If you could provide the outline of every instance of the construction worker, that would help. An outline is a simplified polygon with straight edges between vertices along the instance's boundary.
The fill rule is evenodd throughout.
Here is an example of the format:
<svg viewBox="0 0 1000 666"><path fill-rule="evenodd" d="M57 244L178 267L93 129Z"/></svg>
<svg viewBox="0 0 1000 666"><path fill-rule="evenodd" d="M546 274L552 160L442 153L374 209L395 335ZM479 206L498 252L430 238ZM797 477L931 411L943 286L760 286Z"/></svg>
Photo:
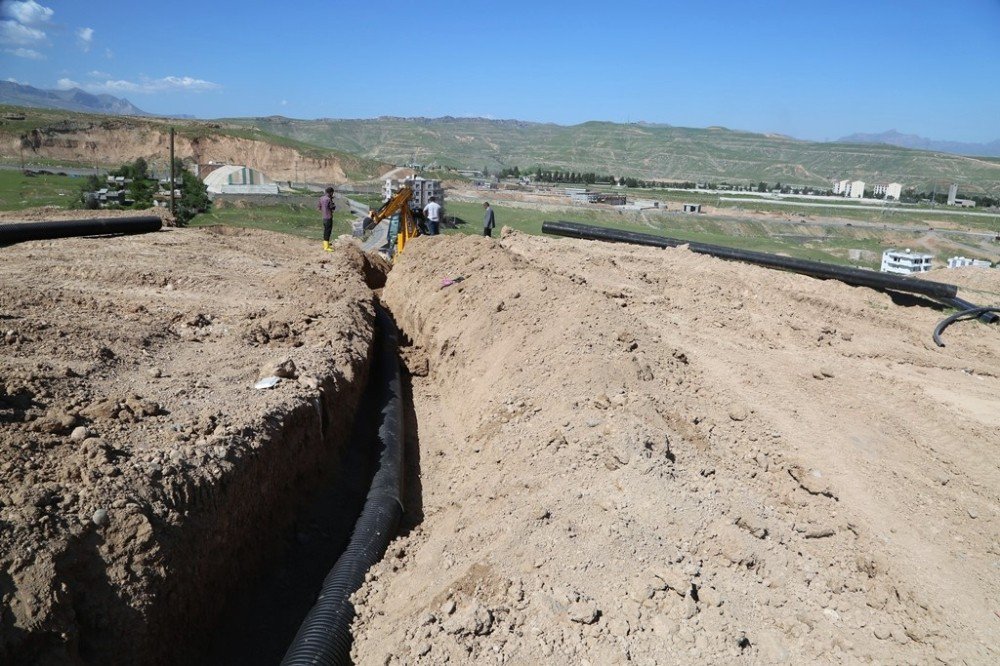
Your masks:
<svg viewBox="0 0 1000 666"><path fill-rule="evenodd" d="M436 197L432 196L429 202L423 209L423 213L427 221L428 235L439 235L440 216L442 207L437 202Z"/></svg>
<svg viewBox="0 0 1000 666"><path fill-rule="evenodd" d="M483 236L492 237L492 230L495 226L495 216L493 210L488 202L484 202L483 206L485 210Z"/></svg>
<svg viewBox="0 0 1000 666"><path fill-rule="evenodd" d="M323 249L328 252L333 252L330 243L330 238L332 230L332 222L333 212L336 208L333 195L335 188L327 187L323 196L321 196L317 204L317 210L321 211L323 222Z"/></svg>

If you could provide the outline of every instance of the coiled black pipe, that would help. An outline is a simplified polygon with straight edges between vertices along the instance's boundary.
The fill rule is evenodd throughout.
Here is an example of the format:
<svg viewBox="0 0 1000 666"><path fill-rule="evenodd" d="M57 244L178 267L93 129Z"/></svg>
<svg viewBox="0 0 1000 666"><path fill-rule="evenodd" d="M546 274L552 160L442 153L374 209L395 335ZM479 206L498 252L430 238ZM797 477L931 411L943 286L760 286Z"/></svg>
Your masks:
<svg viewBox="0 0 1000 666"><path fill-rule="evenodd" d="M162 220L155 216L136 216L138 217L104 218L24 223L0 224L0 245L10 244L27 241L110 234L136 234L157 231L162 228Z"/></svg>
<svg viewBox="0 0 1000 666"><path fill-rule="evenodd" d="M983 310L978 314L978 318L981 322L989 324L1000 321L1000 316L992 308L983 308L960 298L957 297L949 299L943 299L942 302L947 305L961 311L967 311L977 309Z"/></svg>
<svg viewBox="0 0 1000 666"><path fill-rule="evenodd" d="M585 239L619 242L663 248L688 245L691 251L729 260L735 260L803 274L822 279L835 279L852 285L920 294L940 299L955 298L959 289L955 285L911 278L862 269L841 266L722 246L686 241L642 233L623 231L564 221L553 222L545 221L542 226L543 233Z"/></svg>
<svg viewBox="0 0 1000 666"><path fill-rule="evenodd" d="M952 314L939 322L935 328L932 336L936 346L943 347L946 345L940 337L945 328L956 321L965 318L980 317L984 314L993 314L1000 313L1000 308L994 307L973 307Z"/></svg>
<svg viewBox="0 0 1000 666"><path fill-rule="evenodd" d="M377 435L381 448L378 466L363 508L346 549L325 579L317 601L306 617L281 662L285 666L311 665L318 664L325 666L350 663L351 636L350 629L355 613L348 597L360 587L369 568L380 560L395 533L403 511L403 431L402 392L399 364L397 358L398 334L394 322L382 308L378 306L376 316L380 337L378 358L374 371L374 380L384 386L379 395L381 422Z"/></svg>

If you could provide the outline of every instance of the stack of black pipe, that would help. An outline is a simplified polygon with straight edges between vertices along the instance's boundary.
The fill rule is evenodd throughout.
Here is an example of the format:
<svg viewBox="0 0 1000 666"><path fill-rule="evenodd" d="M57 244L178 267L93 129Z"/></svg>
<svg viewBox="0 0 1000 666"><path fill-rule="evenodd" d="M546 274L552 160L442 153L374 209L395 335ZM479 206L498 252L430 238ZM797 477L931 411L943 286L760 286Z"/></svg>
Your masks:
<svg viewBox="0 0 1000 666"><path fill-rule="evenodd" d="M954 285L855 268L715 245L687 241L648 234L618 230L571 222L543 222L542 233L585 239L619 242L663 248L687 245L691 251L724 259L735 260L812 276L823 279L835 279L852 285L920 294L939 299L955 299L959 288Z"/></svg>

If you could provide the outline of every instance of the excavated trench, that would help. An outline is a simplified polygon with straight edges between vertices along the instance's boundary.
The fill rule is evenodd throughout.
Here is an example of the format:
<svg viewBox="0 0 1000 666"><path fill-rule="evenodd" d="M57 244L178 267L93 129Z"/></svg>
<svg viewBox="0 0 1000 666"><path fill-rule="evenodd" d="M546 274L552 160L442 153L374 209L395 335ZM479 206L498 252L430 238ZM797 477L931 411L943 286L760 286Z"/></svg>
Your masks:
<svg viewBox="0 0 1000 666"><path fill-rule="evenodd" d="M380 406L381 382L385 370L380 365L388 343L382 330L376 334L376 343L366 386L354 417L351 432L344 442L338 442L337 462L302 499L293 521L280 535L281 553L256 577L244 581L229 595L218 624L210 633L207 643L186 661L217 664L276 664L281 661L314 603L326 577L343 556L365 505L365 500L379 465L378 429L381 422Z"/></svg>
<svg viewBox="0 0 1000 666"><path fill-rule="evenodd" d="M318 265L336 285L358 282L304 304L297 270L286 270L290 304L270 276L276 267L273 247L264 259L265 283L275 302L251 311L242 325L243 311L194 316L178 338L187 347L149 336L131 341L133 320L150 328L162 292L140 295L137 316L123 318L118 336L133 346L111 349L85 370L59 370L51 377L21 371L47 352L49 330L55 347L74 336L101 341L108 333L88 325L102 317L103 292L92 303L73 295L81 330L40 322L27 304L48 288L40 283L35 296L10 287L0 294L0 311L22 337L8 336L7 383L0 383L0 466L9 477L0 488L0 531L6 544L0 555L0 663L212 664L273 664L281 661L327 574L348 543L377 466L378 387L369 383L380 354L375 311L388 268L352 250ZM310 372L282 392L245 394L248 404L236 404L226 391L236 372L220 361L210 374L220 379L218 400L194 426L183 425L184 413L199 409L196 395L212 405L211 380L178 381L196 374L167 364L193 363L183 352L194 348L194 367L214 365L212 320L217 322L221 358L253 354L262 360L275 353L266 345L232 350L234 332L247 337L279 333L286 349L310 349L299 357ZM174 237L153 235L132 239L119 251L136 256L137 268L119 278L114 262L95 258L98 269L57 261L60 270L87 275L82 290L91 295L107 289L105 283L160 279L140 267L148 249L151 266ZM111 247L103 240L75 239L9 250L10 271L30 273L49 246L76 256ZM157 379L178 387L142 414L138 402L109 399L103 412L78 408L106 392L105 376L113 387L146 386L151 396ZM161 352L165 370L135 377L129 354L143 349L141 359ZM51 416L56 405L65 405L63 416L98 437L81 444ZM14 470L48 491L43 503L12 484ZM221 240L194 241L201 244L246 247L245 235L221 233ZM162 430L182 440L160 452L147 434ZM193 271L185 279L214 287L216 266L208 266L204 282ZM66 287L60 288L44 316L55 321ZM58 509L69 497L82 505L68 521ZM67 446L68 468L52 455ZM176 302L163 307L176 323ZM171 276L161 284L186 284ZM274 321L287 310L288 324ZM288 257L302 254L293 246ZM255 413L256 404L271 405Z"/></svg>
<svg viewBox="0 0 1000 666"><path fill-rule="evenodd" d="M386 466L381 439L385 421L384 407L386 387L397 359L395 328L390 315L376 299L375 335L366 366L349 388L351 396L337 413L338 423L303 414L290 428L322 433L318 449L328 452L324 457L302 467L319 470L310 482L292 491L290 521L269 535L255 534L253 538L275 544L274 556L263 562L254 576L241 576L225 597L215 625L201 630L202 640L189 647L182 644L165 659L168 663L258 664L262 666L279 663L290 654L326 580L350 558L359 559L350 550L368 538L361 525ZM367 261L360 266L366 284L376 293L384 286L388 266ZM404 379L400 392L407 426L415 419L409 404L408 381ZM345 656L350 650L349 618L337 629L346 635ZM355 406L347 424L344 406ZM401 475L400 484L406 471L398 468L388 473ZM335 631L328 624L322 627L323 633ZM385 540L395 535L395 522ZM322 410L326 415L332 407L325 405ZM355 561L347 566L365 566ZM361 389L358 400L352 397Z"/></svg>
<svg viewBox="0 0 1000 666"><path fill-rule="evenodd" d="M401 534L353 597L352 656L360 663L615 663L638 659L654 663L995 662L995 574L987 557L997 541L989 489L996 487L996 466L982 466L995 426L997 341L969 327L952 329L943 351L925 339L938 314L917 307L903 318L887 294L712 259L681 249L627 248L505 234L500 241L472 236L419 239L397 263L383 296L413 344L401 352L416 380L403 380L407 488ZM64 441L31 428L62 428L58 413L43 414L30 401L53 403L75 375L55 367L47 387L30 378L45 370L37 358L64 342L41 324L58 316L86 243L47 252L55 287L0 290L0 310L12 354L37 347L0 387L0 418L25 421L17 439L0 430L0 470L47 492L33 494L0 477L0 528L16 559L0 549L0 663L180 663L273 664L281 660L353 530L380 452L370 445L378 402L364 388L375 373L375 305L386 271L355 251L300 261L297 243L234 232L188 265L210 269L194 283L205 293L232 267L216 259L227 242L256 280L243 280L254 307L229 311L216 303L189 307L172 352L185 363L163 366L170 391L157 394L143 371L150 362L128 350L145 344L130 318L147 322L184 306L156 272L169 233L142 268L111 276L144 295L141 311L92 305L90 293L69 295L77 321L111 314L130 344L82 343L100 373L70 362L95 387L90 394L62 399L67 418L79 413L117 449ZM159 444L166 456L185 454L197 463L111 505L106 526L90 526L91 512L115 479L150 472L148 450L124 446L180 423L188 396L198 409L209 399L191 368L213 368L205 377L237 385L276 351L317 372L317 387L287 383L272 393L232 390L212 425ZM9 458L8 449L32 449L29 435L51 451L61 449L97 488L63 514L53 508L69 502L30 456ZM90 403L122 380L175 411L117 422L90 410ZM25 525L41 531L65 514L87 523L55 557L56 575L43 579L46 551L26 558ZM226 366L234 339L212 320L255 338L238 352L256 357ZM36 257L5 255L26 267L16 275L0 262L10 284L30 284ZM224 465L201 461L221 429L230 438ZM32 614L42 590L51 590L58 613ZM128 261L143 263L147 241L128 241ZM46 299L46 312L21 318L38 290ZM946 398L923 391L928 377L949 383ZM144 405L126 396L114 410ZM996 294L995 276L978 276ZM215 330L222 350L210 358ZM104 276L99 265L83 277Z"/></svg>

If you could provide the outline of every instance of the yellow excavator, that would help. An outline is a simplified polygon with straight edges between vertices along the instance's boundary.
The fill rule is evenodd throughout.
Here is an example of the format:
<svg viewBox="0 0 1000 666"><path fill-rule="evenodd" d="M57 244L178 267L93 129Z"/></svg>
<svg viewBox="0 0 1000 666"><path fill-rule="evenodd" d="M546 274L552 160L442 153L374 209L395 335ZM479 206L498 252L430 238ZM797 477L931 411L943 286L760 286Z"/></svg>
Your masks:
<svg viewBox="0 0 1000 666"><path fill-rule="evenodd" d="M386 219L390 219L388 238L391 245L394 232L395 234L395 255L402 253L407 242L421 233L414 219L413 212L410 207L413 192L410 187L404 186L390 199L377 210L369 214L375 225ZM398 214L398 224L394 224L391 218Z"/></svg>

